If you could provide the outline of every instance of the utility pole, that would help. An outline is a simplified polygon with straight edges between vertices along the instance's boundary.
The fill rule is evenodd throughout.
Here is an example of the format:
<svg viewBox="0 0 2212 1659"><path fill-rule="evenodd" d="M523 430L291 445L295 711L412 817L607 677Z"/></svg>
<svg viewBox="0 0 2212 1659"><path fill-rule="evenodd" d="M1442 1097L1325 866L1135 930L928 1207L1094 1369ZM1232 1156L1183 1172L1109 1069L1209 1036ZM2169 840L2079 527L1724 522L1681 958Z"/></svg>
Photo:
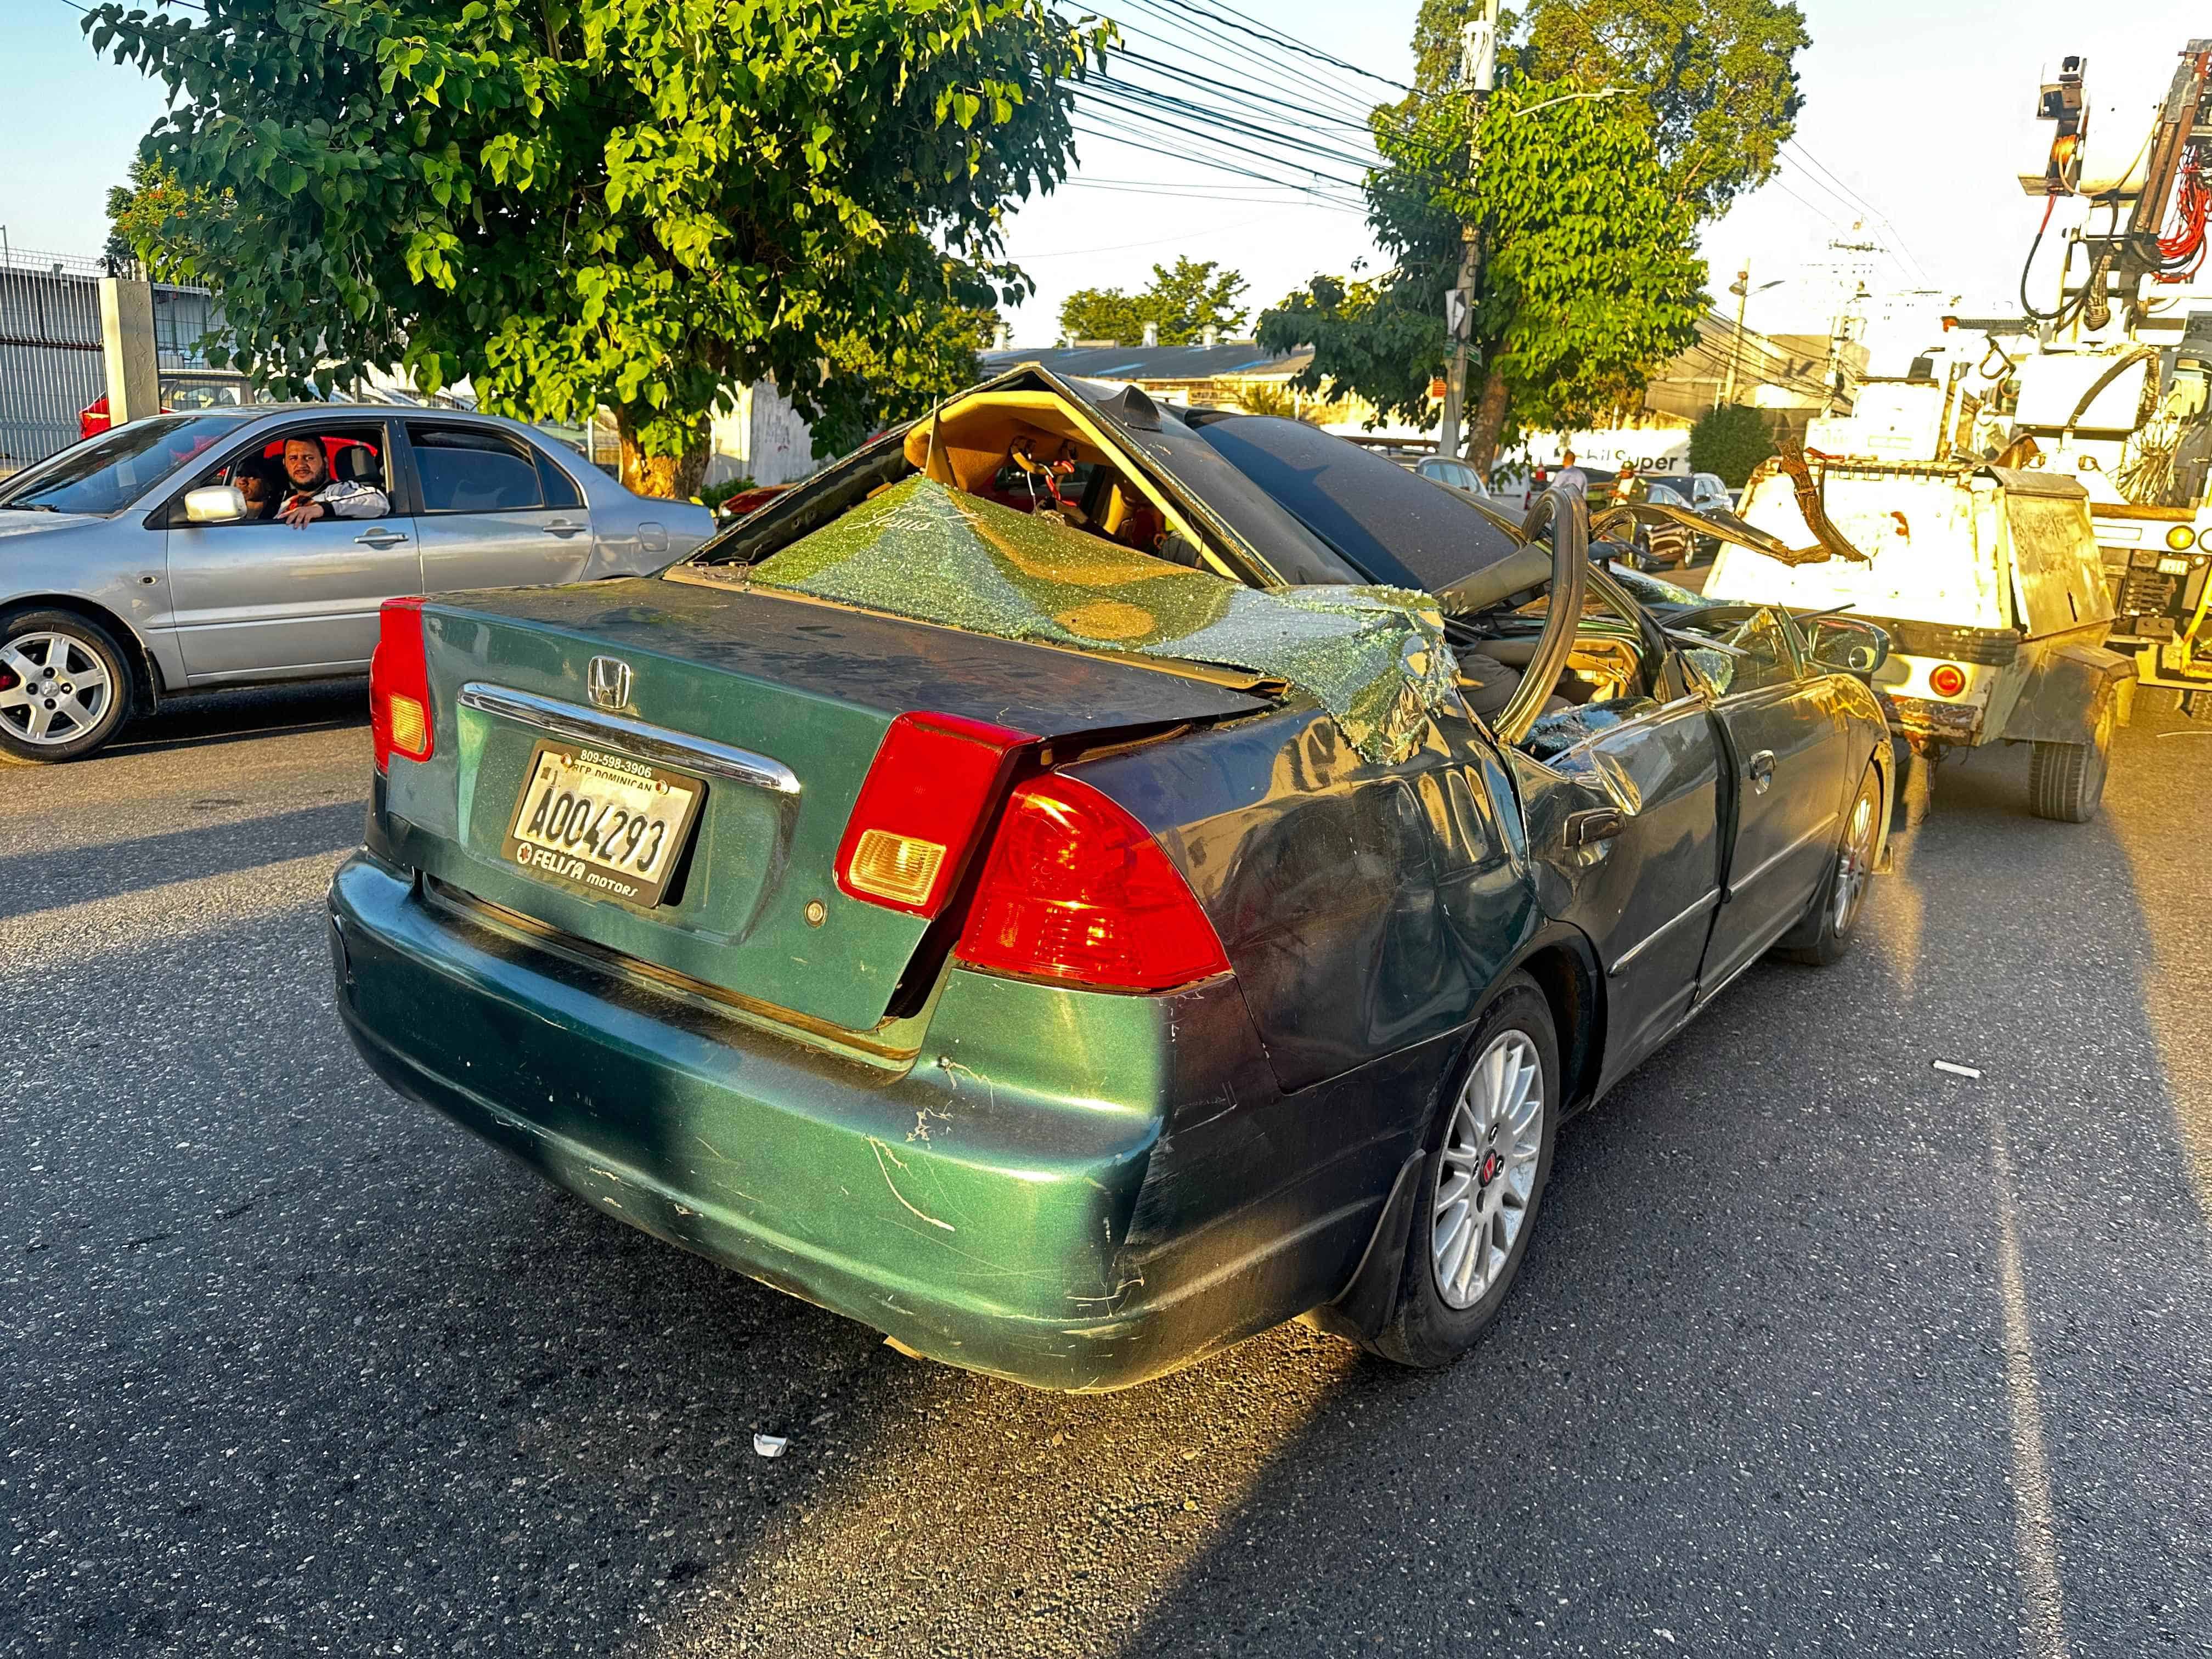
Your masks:
<svg viewBox="0 0 2212 1659"><path fill-rule="evenodd" d="M1734 401L1737 382L1749 290L1747 262L1739 271L1736 280L1730 284L1728 291L1738 297L1738 307L1727 374L1722 386L1717 393L1714 407L1717 410L1723 403Z"/></svg>
<svg viewBox="0 0 2212 1659"><path fill-rule="evenodd" d="M1472 318L1483 253L1482 228L1479 219L1463 229L1462 254L1455 288L1447 297L1446 321L1452 344L1437 447L1439 454L1455 458L1460 454L1469 365ZM1484 0L1482 20L1466 23L1462 31L1462 81L1470 97L1469 184L1471 193L1480 168L1480 124L1495 76L1498 0Z"/></svg>

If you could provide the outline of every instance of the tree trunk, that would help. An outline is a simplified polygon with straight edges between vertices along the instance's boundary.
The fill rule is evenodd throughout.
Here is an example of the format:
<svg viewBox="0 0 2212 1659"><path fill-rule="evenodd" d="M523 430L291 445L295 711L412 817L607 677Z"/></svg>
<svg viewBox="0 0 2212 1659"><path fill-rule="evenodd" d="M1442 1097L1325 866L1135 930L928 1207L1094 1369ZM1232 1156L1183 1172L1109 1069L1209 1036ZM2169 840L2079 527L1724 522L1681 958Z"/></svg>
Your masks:
<svg viewBox="0 0 2212 1659"><path fill-rule="evenodd" d="M687 451L681 457L644 454L639 445L638 428L647 416L645 411L619 406L614 410L620 444L619 477L623 486L641 495L689 501L699 491L710 455L705 422L702 421Z"/></svg>
<svg viewBox="0 0 2212 1659"><path fill-rule="evenodd" d="M1465 447L1465 458L1486 477L1494 460L1509 410L1508 389L1502 375L1493 373L1486 374Z"/></svg>

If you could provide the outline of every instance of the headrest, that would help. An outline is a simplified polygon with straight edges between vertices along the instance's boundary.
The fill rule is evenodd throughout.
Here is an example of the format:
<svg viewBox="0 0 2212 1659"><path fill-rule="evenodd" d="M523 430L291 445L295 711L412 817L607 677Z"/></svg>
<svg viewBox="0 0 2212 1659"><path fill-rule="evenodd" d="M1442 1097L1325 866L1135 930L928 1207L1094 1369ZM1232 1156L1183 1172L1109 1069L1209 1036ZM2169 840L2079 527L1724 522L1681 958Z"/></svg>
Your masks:
<svg viewBox="0 0 2212 1659"><path fill-rule="evenodd" d="M365 445L356 443L338 448L331 458L334 477L342 481L374 483L380 482L380 471L375 453Z"/></svg>

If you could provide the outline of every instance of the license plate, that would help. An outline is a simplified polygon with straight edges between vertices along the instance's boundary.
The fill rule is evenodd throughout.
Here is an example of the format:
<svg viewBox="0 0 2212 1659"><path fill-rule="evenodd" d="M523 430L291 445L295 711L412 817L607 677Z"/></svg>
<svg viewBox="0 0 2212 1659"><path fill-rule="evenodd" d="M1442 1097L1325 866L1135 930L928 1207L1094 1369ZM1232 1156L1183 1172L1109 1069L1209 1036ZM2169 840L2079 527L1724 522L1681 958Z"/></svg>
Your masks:
<svg viewBox="0 0 2212 1659"><path fill-rule="evenodd" d="M534 877L582 892L641 907L658 906L706 791L700 781L613 753L576 744L540 741L537 746L502 848L503 856Z"/></svg>

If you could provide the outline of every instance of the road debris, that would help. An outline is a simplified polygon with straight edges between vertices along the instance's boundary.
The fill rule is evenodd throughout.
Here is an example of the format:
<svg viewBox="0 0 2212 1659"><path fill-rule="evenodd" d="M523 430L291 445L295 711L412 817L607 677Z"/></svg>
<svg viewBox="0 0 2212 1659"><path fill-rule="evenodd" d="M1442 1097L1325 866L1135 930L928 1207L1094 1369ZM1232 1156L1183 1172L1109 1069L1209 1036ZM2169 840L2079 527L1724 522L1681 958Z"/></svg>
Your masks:
<svg viewBox="0 0 2212 1659"><path fill-rule="evenodd" d="M779 1458L784 1455L789 1443L787 1437L755 1433L752 1438L753 1449L757 1455L769 1459Z"/></svg>
<svg viewBox="0 0 2212 1659"><path fill-rule="evenodd" d="M1933 1068L1938 1071L1970 1079L1979 1079L1984 1074L1977 1068L1941 1060L1931 1061Z"/></svg>

